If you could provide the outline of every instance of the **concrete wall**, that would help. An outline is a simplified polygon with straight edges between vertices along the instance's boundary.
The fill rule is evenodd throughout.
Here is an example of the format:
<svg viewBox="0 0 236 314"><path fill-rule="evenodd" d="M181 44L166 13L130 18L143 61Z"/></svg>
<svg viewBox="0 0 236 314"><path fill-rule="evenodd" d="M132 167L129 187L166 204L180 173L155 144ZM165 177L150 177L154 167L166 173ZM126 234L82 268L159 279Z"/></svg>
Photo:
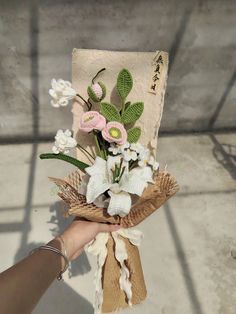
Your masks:
<svg viewBox="0 0 236 314"><path fill-rule="evenodd" d="M49 137L59 128L71 127L70 107L57 111L49 105L48 89L52 77L70 79L71 73L71 54L73 47L139 51L153 51L158 48L170 52L170 69L167 94L161 130L168 132L217 129L226 128L236 128L235 80L236 40L235 32L236 26L236 2L232 0L192 1L188 0L156 1L152 0L142 1L111 1L107 0L99 1L30 1L0 0L0 138L6 140L18 138L25 139L38 136Z"/></svg>

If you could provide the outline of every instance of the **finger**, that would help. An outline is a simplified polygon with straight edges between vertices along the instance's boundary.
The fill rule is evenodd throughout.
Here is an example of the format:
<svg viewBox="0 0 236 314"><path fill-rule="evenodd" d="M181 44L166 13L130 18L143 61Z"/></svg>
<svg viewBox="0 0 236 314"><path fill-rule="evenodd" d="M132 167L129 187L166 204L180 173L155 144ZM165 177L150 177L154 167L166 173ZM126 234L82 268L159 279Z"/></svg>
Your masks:
<svg viewBox="0 0 236 314"><path fill-rule="evenodd" d="M100 223L99 226L99 232L113 232L118 230L122 227L120 225L106 224Z"/></svg>

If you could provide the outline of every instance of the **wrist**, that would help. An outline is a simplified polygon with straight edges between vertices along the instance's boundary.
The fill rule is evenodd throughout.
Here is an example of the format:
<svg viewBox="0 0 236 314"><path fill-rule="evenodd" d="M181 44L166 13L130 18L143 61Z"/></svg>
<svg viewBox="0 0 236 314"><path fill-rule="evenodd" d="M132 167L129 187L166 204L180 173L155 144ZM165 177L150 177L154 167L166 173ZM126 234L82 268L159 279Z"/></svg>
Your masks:
<svg viewBox="0 0 236 314"><path fill-rule="evenodd" d="M59 250L69 259L67 255L67 253L66 255L63 248L63 244L59 237L55 237L55 238L51 240L51 241L46 244L49 245L53 247L54 247ZM60 258L61 270L65 269L66 263L65 259L61 256L59 256Z"/></svg>

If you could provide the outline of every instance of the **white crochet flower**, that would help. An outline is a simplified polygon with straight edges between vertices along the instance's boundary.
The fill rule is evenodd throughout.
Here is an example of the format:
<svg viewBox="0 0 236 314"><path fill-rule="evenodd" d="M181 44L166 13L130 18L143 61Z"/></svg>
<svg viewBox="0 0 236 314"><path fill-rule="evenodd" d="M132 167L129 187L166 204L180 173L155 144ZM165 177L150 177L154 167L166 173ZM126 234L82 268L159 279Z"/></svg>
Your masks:
<svg viewBox="0 0 236 314"><path fill-rule="evenodd" d="M72 135L71 131L67 130L63 132L63 130L58 130L56 135L55 138L55 142L53 147L52 148L53 153L56 154L62 153L67 154L69 153L69 150L77 146L77 143L75 139L71 137Z"/></svg>
<svg viewBox="0 0 236 314"><path fill-rule="evenodd" d="M52 79L51 83L52 87L49 91L50 96L52 97L51 104L54 107L67 106L69 102L69 100L73 99L76 95L76 91L72 88L71 84L69 81L65 81L61 79L57 80L56 79Z"/></svg>
<svg viewBox="0 0 236 314"><path fill-rule="evenodd" d="M153 173L151 167L144 167L142 168L138 167L129 171L127 166L124 173L119 182L113 183L112 179L113 175L111 170L113 169L115 164L119 164L120 160L120 156L114 156L116 157L109 156L107 161L97 156L94 163L92 166L86 168L86 172L90 175L89 181L87 187L86 195L86 199L88 203L93 203L97 198L100 195L107 191L110 197L110 199L107 211L111 216L115 215L119 215L123 217L128 214L131 208L131 198L130 194L135 194L141 196L144 189L148 184L148 182L153 182L152 177Z"/></svg>
<svg viewBox="0 0 236 314"><path fill-rule="evenodd" d="M130 149L138 153L138 154L144 150L145 150L145 148L142 144L138 143L133 143L130 145Z"/></svg>
<svg viewBox="0 0 236 314"><path fill-rule="evenodd" d="M141 167L145 167L147 165L150 158L150 153L149 149L145 148L143 148L139 153L138 159L139 159L138 165Z"/></svg>
<svg viewBox="0 0 236 314"><path fill-rule="evenodd" d="M129 162L129 161L133 160L133 161L137 160L138 157L136 152L131 150L132 149L126 149L128 150L124 150L122 154L125 161Z"/></svg>
<svg viewBox="0 0 236 314"><path fill-rule="evenodd" d="M159 169L159 163L155 160L154 156L150 156L150 158L148 162L148 165L152 166L152 169L155 171Z"/></svg>
<svg viewBox="0 0 236 314"><path fill-rule="evenodd" d="M113 155L117 155L121 153L119 146L114 144L111 144L109 148L108 147L108 151L112 153Z"/></svg>
<svg viewBox="0 0 236 314"><path fill-rule="evenodd" d="M117 155L122 153L127 149L130 147L130 143L127 142L122 145L120 145L114 144L112 143L108 149L108 151L112 152L113 155Z"/></svg>

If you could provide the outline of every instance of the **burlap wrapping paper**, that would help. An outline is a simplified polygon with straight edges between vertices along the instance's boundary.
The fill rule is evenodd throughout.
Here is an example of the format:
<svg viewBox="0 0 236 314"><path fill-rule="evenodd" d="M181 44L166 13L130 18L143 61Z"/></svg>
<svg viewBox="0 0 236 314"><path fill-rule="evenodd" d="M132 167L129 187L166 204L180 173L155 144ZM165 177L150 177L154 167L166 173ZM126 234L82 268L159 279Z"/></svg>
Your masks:
<svg viewBox="0 0 236 314"><path fill-rule="evenodd" d="M72 58L72 82L75 90L87 99L86 90L96 72L105 67L106 71L102 72L98 80L104 82L107 88L107 94L105 101L120 104L115 87L117 75L122 68L128 68L134 78L133 88L127 99L132 102L143 101L145 108L141 118L137 121L136 125L141 127L142 131L140 142L149 147L156 156L157 140L163 109L168 67L168 54L162 51L150 52L124 52L80 49L74 49ZM104 208L99 208L92 204L87 204L85 196L78 193L78 187L80 183L80 176L78 172L74 172L65 180L50 178L53 182L57 184L60 189L59 196L70 206L66 214L93 221L106 223L119 224L124 228L130 228L136 226L150 215L163 204L170 197L178 191L178 186L175 179L166 172L160 172L155 179L155 184L150 184L144 191L142 195L132 207L130 213L125 217L109 216ZM115 243L111 234L107 243L107 255L102 272L102 283L103 295L102 312L107 313L129 306L126 294L120 287L119 281L121 269L115 255ZM146 298L147 292L138 248L126 238L120 236L124 242L128 257L125 263L129 271L129 275L132 286L132 304L138 304ZM92 137L78 130L79 121L82 113L86 111L86 107L78 97L73 105L73 126L74 136L80 144L96 157L96 154ZM90 158L77 149L77 158L85 162L92 163ZM93 109L100 111L95 103Z"/></svg>
<svg viewBox="0 0 236 314"><path fill-rule="evenodd" d="M86 220L106 223L119 224L124 228L130 228L136 226L162 206L167 200L177 192L179 188L175 179L168 173L164 171L158 173L155 178L155 183L148 186L144 191L142 195L132 207L130 213L126 216L122 218L118 216L109 216L104 208L99 208L92 204L87 204L85 196L78 193L78 187L80 183L80 177L79 172L72 173L69 177L64 180L55 178L49 178L60 188L59 196L67 203L69 207L66 215L73 215ZM120 289L119 281L120 275L120 266L114 254L114 241L111 235L106 246L108 251L102 274L103 300L102 309L103 313L113 312L121 308L128 307L128 302L124 291ZM123 238L129 258L125 261L130 273L130 280L132 284L132 305L138 304L146 298L147 292L138 248L132 244L128 239Z"/></svg>

